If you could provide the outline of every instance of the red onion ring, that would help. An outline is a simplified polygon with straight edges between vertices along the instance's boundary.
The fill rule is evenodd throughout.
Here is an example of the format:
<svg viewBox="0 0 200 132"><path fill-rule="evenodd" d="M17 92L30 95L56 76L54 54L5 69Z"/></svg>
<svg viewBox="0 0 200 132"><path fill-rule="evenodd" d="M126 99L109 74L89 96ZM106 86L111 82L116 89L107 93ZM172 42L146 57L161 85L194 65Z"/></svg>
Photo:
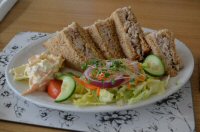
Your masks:
<svg viewBox="0 0 200 132"><path fill-rule="evenodd" d="M117 78L113 81L115 82L109 81L102 81L104 82L97 80L96 80L90 77L90 74L94 68L93 67L89 67L85 70L84 75L86 78L86 79L90 81L90 84L97 86L101 88L111 88L119 86L122 84L127 82L129 80L122 77Z"/></svg>

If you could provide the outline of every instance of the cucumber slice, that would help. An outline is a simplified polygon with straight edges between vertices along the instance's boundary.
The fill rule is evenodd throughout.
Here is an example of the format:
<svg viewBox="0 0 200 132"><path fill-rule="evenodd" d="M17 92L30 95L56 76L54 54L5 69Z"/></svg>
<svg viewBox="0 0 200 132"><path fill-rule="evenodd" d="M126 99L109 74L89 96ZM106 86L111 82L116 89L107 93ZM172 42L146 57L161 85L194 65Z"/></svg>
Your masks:
<svg viewBox="0 0 200 132"><path fill-rule="evenodd" d="M69 76L65 76L64 78L63 76L63 81L61 87L61 91L57 98L56 97L55 102L62 102L70 98L73 94L75 90L76 86L76 84L73 78Z"/></svg>
<svg viewBox="0 0 200 132"><path fill-rule="evenodd" d="M150 55L148 56L147 56L142 65L143 65L143 67L144 71L153 76L158 76L156 77L163 76L165 73L165 68L163 63L160 58L154 55Z"/></svg>

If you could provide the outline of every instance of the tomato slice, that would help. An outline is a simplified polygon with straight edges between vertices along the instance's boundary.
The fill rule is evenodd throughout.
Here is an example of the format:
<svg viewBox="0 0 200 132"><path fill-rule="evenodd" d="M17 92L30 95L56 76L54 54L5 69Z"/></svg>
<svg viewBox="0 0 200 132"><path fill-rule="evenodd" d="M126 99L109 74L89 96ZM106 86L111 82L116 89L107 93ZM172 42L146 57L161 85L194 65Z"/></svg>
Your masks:
<svg viewBox="0 0 200 132"><path fill-rule="evenodd" d="M61 91L61 89L62 81L56 80L51 80L49 83L47 90L49 96L55 99L56 99L56 98L59 94Z"/></svg>

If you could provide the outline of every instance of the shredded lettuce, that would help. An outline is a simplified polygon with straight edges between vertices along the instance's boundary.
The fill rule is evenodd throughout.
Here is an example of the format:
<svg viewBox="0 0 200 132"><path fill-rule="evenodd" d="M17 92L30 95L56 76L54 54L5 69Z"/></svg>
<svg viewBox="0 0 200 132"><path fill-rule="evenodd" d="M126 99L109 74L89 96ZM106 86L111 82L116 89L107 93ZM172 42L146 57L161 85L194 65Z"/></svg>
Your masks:
<svg viewBox="0 0 200 132"><path fill-rule="evenodd" d="M133 96L128 100L128 104L132 104L137 102L141 100L144 100L148 98L152 95L156 94L160 94L164 93L166 85L166 81L169 81L167 80L162 81L160 80L151 78L149 79L145 82L144 82L141 84L137 86L136 87L133 91Z"/></svg>
<svg viewBox="0 0 200 132"><path fill-rule="evenodd" d="M104 105L107 104L112 103L116 103L117 105L132 104L133 104L139 101L148 99L150 96L158 94L163 94L168 83L169 77L167 77L164 79L160 80L156 78L151 78L153 77L149 78L145 81L136 86L132 85L131 84L131 88L126 85L124 85L118 88L101 89L100 94L98 97L96 90L87 90L89 89L83 91L84 87L82 86L77 86L77 88L74 95L72 97L73 103L78 106Z"/></svg>
<svg viewBox="0 0 200 132"><path fill-rule="evenodd" d="M91 91L89 91L80 98L73 100L73 103L78 106L82 106L97 105L102 105L107 103L105 103L100 101L96 95Z"/></svg>

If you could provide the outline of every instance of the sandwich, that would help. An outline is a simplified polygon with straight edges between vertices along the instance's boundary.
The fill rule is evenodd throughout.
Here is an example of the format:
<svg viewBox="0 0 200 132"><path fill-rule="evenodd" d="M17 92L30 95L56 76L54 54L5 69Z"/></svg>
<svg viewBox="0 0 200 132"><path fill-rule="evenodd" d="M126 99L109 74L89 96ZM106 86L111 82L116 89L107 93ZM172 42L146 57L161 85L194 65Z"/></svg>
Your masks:
<svg viewBox="0 0 200 132"><path fill-rule="evenodd" d="M95 46L88 33L78 24L74 22L70 25L69 25L62 30L56 33L56 35L43 44L52 54L58 55L62 55L62 56L66 61L68 65L68 66L72 67L78 70L81 70L81 65L88 61L89 60L94 58L97 59L104 59L103 55L101 53Z"/></svg>
<svg viewBox="0 0 200 132"><path fill-rule="evenodd" d="M99 20L92 25L86 28L85 28L89 33L92 39L95 43L96 45L101 51L107 60L108 59L112 59L125 58L125 56L120 46L117 34L116 33L116 32L113 20L108 18L108 19L103 20Z"/></svg>
<svg viewBox="0 0 200 132"><path fill-rule="evenodd" d="M124 7L118 9L112 13L111 17L114 21L117 33L119 38L120 44L126 57L132 60L139 60L139 61L143 60L144 56L148 54L150 52L150 48L147 43L142 29L131 9L131 7Z"/></svg>
<svg viewBox="0 0 200 132"><path fill-rule="evenodd" d="M156 32L153 32L146 35L146 39L148 43L152 50L152 53L160 57L163 62L165 67L165 71L171 76L176 76L178 72L183 66L182 62L181 61L179 56L177 55L175 43L175 39L173 33L171 32L167 29L163 29Z"/></svg>

